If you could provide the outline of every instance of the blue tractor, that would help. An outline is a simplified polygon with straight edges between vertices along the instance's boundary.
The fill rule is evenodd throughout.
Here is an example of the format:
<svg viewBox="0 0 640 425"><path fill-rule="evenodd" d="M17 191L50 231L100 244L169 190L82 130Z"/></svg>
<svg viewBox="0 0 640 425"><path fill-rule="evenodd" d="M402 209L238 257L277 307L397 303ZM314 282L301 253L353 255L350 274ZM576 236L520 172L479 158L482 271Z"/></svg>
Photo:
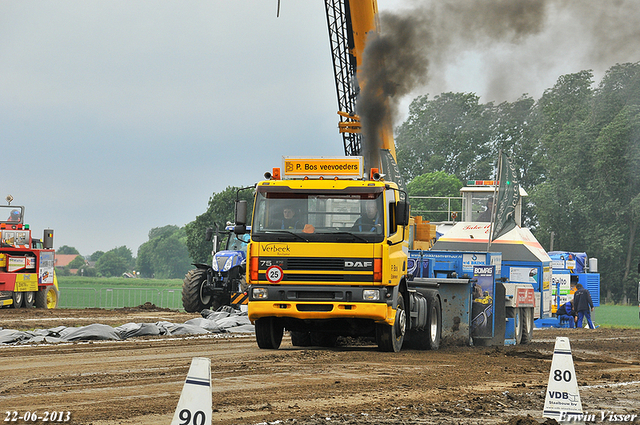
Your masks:
<svg viewBox="0 0 640 425"><path fill-rule="evenodd" d="M237 235L232 231L235 226L228 226L221 232L216 224L215 233L212 228L207 229L206 240L213 241L213 256L212 265L197 263L193 265L197 267L188 272L183 281L182 294L183 308L188 312L200 312L205 309L216 310L223 306L231 306L238 309L241 304L246 304L248 299L245 275L246 271L246 255L247 245L250 239L250 232L242 235Z"/></svg>

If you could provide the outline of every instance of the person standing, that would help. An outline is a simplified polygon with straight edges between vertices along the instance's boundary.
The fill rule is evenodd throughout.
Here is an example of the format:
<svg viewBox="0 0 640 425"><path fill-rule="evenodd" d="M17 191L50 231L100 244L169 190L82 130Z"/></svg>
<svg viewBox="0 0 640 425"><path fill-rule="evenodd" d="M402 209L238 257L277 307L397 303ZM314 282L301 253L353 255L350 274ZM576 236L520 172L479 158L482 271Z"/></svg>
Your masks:
<svg viewBox="0 0 640 425"><path fill-rule="evenodd" d="M578 283L576 286L576 291L574 294L574 309L577 313L577 327L582 329L583 318L586 318L588 324L590 329L595 329L591 319L591 313L594 309L594 305L591 296L589 292L583 285Z"/></svg>

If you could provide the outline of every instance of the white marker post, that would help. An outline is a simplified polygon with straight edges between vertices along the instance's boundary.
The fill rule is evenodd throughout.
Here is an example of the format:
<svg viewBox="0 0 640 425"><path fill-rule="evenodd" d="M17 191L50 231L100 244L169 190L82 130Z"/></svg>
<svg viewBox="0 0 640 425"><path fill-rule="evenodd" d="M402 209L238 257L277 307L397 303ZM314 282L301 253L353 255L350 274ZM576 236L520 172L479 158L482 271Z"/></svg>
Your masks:
<svg viewBox="0 0 640 425"><path fill-rule="evenodd" d="M553 418L558 421L579 420L583 417L583 412L574 367L571 350L568 337L557 337L554 350L543 412L543 417Z"/></svg>
<svg viewBox="0 0 640 425"><path fill-rule="evenodd" d="M193 357L190 368L186 379L183 388L171 425L211 425L212 419L212 402L211 379L211 364L209 358Z"/></svg>

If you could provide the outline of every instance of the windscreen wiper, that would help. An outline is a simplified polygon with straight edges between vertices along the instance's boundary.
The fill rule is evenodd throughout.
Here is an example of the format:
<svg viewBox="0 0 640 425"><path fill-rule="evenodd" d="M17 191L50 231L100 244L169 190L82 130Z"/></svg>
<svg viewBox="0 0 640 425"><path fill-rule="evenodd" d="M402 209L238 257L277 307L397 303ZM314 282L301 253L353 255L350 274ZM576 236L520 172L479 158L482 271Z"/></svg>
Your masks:
<svg viewBox="0 0 640 425"><path fill-rule="evenodd" d="M365 243L368 243L369 241L361 236L351 232L341 231L337 232L316 232L316 234L327 235L343 235L351 236L352 238Z"/></svg>
<svg viewBox="0 0 640 425"><path fill-rule="evenodd" d="M268 230L263 233L268 234L274 234L272 233L281 234L285 234L292 235L306 242L310 241L301 235L288 230Z"/></svg>

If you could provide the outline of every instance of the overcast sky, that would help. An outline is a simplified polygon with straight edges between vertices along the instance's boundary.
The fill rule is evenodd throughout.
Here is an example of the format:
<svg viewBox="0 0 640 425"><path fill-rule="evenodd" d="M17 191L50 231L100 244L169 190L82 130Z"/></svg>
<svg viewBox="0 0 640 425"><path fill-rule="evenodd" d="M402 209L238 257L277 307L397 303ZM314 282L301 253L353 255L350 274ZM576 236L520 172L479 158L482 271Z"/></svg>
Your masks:
<svg viewBox="0 0 640 425"><path fill-rule="evenodd" d="M183 226L205 211L210 196L230 186L249 185L261 179L263 172L281 164L283 156L342 156L342 141L337 131L337 105L324 8L322 0L281 0L280 17L276 17L277 0L90 1L0 0L0 143L2 147L1 200L10 193L14 198L13 204L26 206L26 221L40 238L45 227L54 229L54 246L73 245L83 256L125 245L136 255L139 245L148 240L148 230L170 224ZM593 68L597 82L614 63L640 61L640 1L561 0L547 2L540 28L516 40L451 44L449 50L430 59L430 82L403 99L399 114L406 116L410 99L427 92L432 97L446 91L475 92L483 102L514 100L525 92L537 99L561 75ZM427 1L377 0L381 10L396 13L424 5ZM448 0L443 3L470 4L471 0Z"/></svg>

